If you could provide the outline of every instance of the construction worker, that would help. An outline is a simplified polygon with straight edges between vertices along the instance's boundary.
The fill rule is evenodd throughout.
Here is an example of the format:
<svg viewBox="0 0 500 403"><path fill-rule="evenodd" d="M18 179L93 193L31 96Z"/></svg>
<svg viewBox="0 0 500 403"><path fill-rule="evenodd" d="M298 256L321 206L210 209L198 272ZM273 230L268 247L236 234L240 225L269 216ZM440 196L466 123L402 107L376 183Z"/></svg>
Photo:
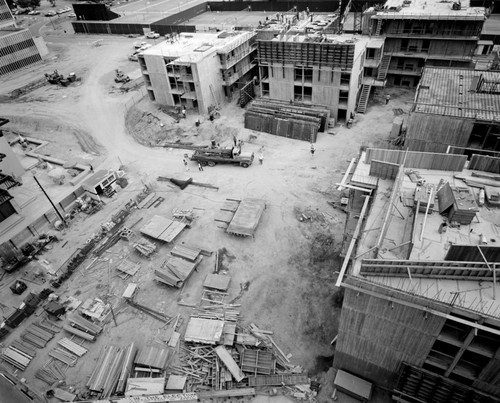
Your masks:
<svg viewBox="0 0 500 403"><path fill-rule="evenodd" d="M313 156L315 152L315 148L313 143L311 143L311 149L310 147L311 156Z"/></svg>
<svg viewBox="0 0 500 403"><path fill-rule="evenodd" d="M386 96L386 102L384 103L388 104L390 100L391 96L389 94L387 95Z"/></svg>
<svg viewBox="0 0 500 403"><path fill-rule="evenodd" d="M185 120L186 116L186 111L185 107L183 107L182 112L183 117Z"/></svg>
<svg viewBox="0 0 500 403"><path fill-rule="evenodd" d="M204 170L202 165L201 162L198 162L198 165L199 171L203 171Z"/></svg>
<svg viewBox="0 0 500 403"><path fill-rule="evenodd" d="M259 156L259 164L261 165L263 164L263 160L264 158L262 152Z"/></svg>

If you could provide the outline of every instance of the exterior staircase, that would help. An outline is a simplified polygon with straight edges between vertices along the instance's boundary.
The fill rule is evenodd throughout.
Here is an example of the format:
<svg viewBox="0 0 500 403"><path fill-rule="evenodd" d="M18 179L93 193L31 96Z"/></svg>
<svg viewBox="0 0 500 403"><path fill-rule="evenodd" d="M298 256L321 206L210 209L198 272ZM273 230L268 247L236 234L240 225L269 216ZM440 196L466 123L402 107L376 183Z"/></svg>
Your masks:
<svg viewBox="0 0 500 403"><path fill-rule="evenodd" d="M374 36L380 36L382 26L383 22L383 20L382 19L378 19L377 22L376 28Z"/></svg>
<svg viewBox="0 0 500 403"><path fill-rule="evenodd" d="M369 85L363 84L362 86L361 93L358 104L357 108L357 112L359 113L363 113L364 114L366 110L371 89L371 85Z"/></svg>
<svg viewBox="0 0 500 403"><path fill-rule="evenodd" d="M384 81L386 78L391 59L391 55L383 55L378 71L377 80Z"/></svg>

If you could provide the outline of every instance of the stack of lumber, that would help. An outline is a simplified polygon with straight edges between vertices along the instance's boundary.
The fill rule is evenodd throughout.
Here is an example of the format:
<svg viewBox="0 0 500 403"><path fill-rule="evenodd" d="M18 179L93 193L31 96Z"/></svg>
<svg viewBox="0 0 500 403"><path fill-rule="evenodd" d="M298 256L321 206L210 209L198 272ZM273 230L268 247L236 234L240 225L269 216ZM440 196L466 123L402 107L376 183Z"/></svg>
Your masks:
<svg viewBox="0 0 500 403"><path fill-rule="evenodd" d="M106 345L102 349L97 363L91 375L87 385L90 391L101 394L101 397L109 397L114 391L116 387L121 371L125 350L119 347Z"/></svg>
<svg viewBox="0 0 500 403"><path fill-rule="evenodd" d="M154 368L152 369L164 370L169 362L171 358L171 352L167 349L148 346L140 349L139 353L135 356L134 362L135 370L139 367Z"/></svg>
<svg viewBox="0 0 500 403"><path fill-rule="evenodd" d="M33 345L31 345L28 343L24 343L20 341L16 340L11 343L11 346L20 351L34 358L36 354L36 350Z"/></svg>
<svg viewBox="0 0 500 403"><path fill-rule="evenodd" d="M293 103L272 99L260 99L254 101L247 110L245 117L245 127L255 130L292 138L299 139L315 143L318 130L322 132L327 131L330 114L329 110L324 106ZM290 133L286 133L287 129Z"/></svg>
<svg viewBox="0 0 500 403"><path fill-rule="evenodd" d="M1 352L0 358L6 362L12 365L16 368L23 371L25 370L33 358L33 356L31 356L13 346L9 346Z"/></svg>
<svg viewBox="0 0 500 403"><path fill-rule="evenodd" d="M50 340L54 337L54 334L35 324L31 324L22 335L22 339L37 347L41 348L45 347Z"/></svg>
<svg viewBox="0 0 500 403"><path fill-rule="evenodd" d="M82 331L91 335L96 336L102 332L102 327L101 327L77 314L75 314L69 317L69 322L76 328Z"/></svg>
<svg viewBox="0 0 500 403"><path fill-rule="evenodd" d="M67 338L63 338L57 342L60 346L64 348L73 354L79 357L83 356L88 350L80 345L71 340Z"/></svg>
<svg viewBox="0 0 500 403"><path fill-rule="evenodd" d="M53 385L56 382L64 379L65 378L64 373L61 372L63 371L58 370L57 366L53 365L49 368L48 366L43 367L36 371L35 376L36 378L41 380L49 385Z"/></svg>
<svg viewBox="0 0 500 403"><path fill-rule="evenodd" d="M60 348L56 348L49 352L49 356L53 358L62 362L68 366L73 366L77 363L78 356L64 349Z"/></svg>
<svg viewBox="0 0 500 403"><path fill-rule="evenodd" d="M195 262L200 255L201 253L201 249L195 248L188 246L184 245L176 244L170 253L174 256L182 258L191 262Z"/></svg>
<svg viewBox="0 0 500 403"><path fill-rule="evenodd" d="M116 388L116 394L120 394L124 393L126 386L127 380L130 376L132 372L133 364L137 350L137 349L134 343L131 343L126 349L125 351L121 369L120 374Z"/></svg>
<svg viewBox="0 0 500 403"><path fill-rule="evenodd" d="M218 290L223 291L227 291L229 287L231 279L231 278L232 277L223 275L210 273L211 274L208 274L203 284L203 287L210 289Z"/></svg>
<svg viewBox="0 0 500 403"><path fill-rule="evenodd" d="M274 374L276 375L262 376L249 376L248 379L249 386L255 387L272 386L284 386L293 385L308 384L309 380L306 375L296 374Z"/></svg>
<svg viewBox="0 0 500 403"><path fill-rule="evenodd" d="M181 258L173 257L164 262L160 268L155 269L155 279L158 281L170 286L180 288L202 261L203 257L204 256L198 255L195 261L189 261Z"/></svg>
<svg viewBox="0 0 500 403"><path fill-rule="evenodd" d="M156 245L145 240L140 240L142 241L135 242L133 245L134 249L143 256L148 257L156 251Z"/></svg>

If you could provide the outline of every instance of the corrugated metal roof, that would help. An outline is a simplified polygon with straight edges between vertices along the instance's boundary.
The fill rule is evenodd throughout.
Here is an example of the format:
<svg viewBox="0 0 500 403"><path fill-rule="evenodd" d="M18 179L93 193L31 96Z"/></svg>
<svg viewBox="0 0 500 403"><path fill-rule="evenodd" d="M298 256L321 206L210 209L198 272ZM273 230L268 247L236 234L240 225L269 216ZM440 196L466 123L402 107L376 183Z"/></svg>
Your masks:
<svg viewBox="0 0 500 403"><path fill-rule="evenodd" d="M415 107L415 112L427 113L481 120L500 122L500 93L476 91L480 78L489 83L498 83L496 91L500 91L500 72L459 69L451 69L426 67L421 78L417 95Z"/></svg>

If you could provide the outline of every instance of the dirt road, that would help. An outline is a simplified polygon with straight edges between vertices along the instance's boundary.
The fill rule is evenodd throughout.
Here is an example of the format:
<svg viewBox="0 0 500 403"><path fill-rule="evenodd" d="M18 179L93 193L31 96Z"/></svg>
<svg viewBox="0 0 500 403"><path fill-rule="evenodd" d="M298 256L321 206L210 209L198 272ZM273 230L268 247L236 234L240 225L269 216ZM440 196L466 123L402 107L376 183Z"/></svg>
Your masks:
<svg viewBox="0 0 500 403"><path fill-rule="evenodd" d="M70 156L102 169L117 168L123 163L131 184L107 204L104 210L89 218L82 218L64 234L68 250L77 247L146 183L167 200L159 208L133 213L145 221L155 214L170 216L173 208L196 208L197 219L194 226L182 235L178 241L202 245L212 250L226 249L225 271L232 277L230 297L239 300L244 323L254 322L275 332L275 340L286 353L291 353L293 362L301 365L311 374L331 383L329 368L334 350L330 343L338 330L339 298L334 283L339 265L338 255L343 237L344 213L331 208L326 201L339 199L335 184L339 181L351 158L357 155L360 146L376 145L384 141L390 132L394 108L410 109L411 93L393 93L390 105L382 104L383 94L373 101L366 115L357 115L353 129L337 126L335 135L321 134L316 145L316 153L311 157L308 143L252 132L243 128L243 110L234 104L226 105L216 123L204 119L199 130L193 125L198 116L188 111L188 119L176 124L164 118L165 130L181 129L189 140L207 144L214 135L222 143L231 143L231 132L245 142L245 151L264 149L264 165L256 163L247 169L234 166L217 166L200 172L194 163L185 168L182 161L185 150L144 147L136 142L124 126L127 109L138 96L137 92L111 95L115 67L129 74L137 73L138 64L126 60L134 39L111 38L98 47L92 46L91 40L50 46L55 58L45 64L45 69L57 68L62 72L76 71L82 78L82 84L66 88L46 86L19 99L2 105L2 115L12 119L12 129L50 141L50 153L61 158ZM166 289L153 281L152 269L166 258L171 246L163 245L153 260L144 263L133 281L141 284L140 302L161 309L172 315L189 312L175 303L180 299L195 304L199 299L203 279L213 266L213 260L207 259L180 294L175 290ZM130 337L143 343L155 341L159 324L134 312L120 314L117 327L110 327L92 348L87 358L68 371L67 383L81 388L97 357L100 345L124 342ZM233 238L218 227L214 219L226 199L253 197L266 199L267 208L254 238ZM106 294L120 295L127 283L115 277L110 285L105 275L97 270L73 277L59 292L64 296L77 296L82 300ZM190 187L182 191L155 180L158 175L186 178L219 186L219 191ZM119 244L110 252L114 259L124 258L137 259L126 244ZM9 77L9 88L22 84L27 77L23 73ZM52 262L57 261L61 250L56 247L43 257ZM37 365L42 365L45 355L41 355L25 375L30 380ZM145 101L143 108L163 118L154 106ZM302 222L298 219L302 213L313 219ZM327 401L329 388L325 388L321 401ZM241 292L241 284L248 284L248 290ZM8 91L0 80L1 91Z"/></svg>

